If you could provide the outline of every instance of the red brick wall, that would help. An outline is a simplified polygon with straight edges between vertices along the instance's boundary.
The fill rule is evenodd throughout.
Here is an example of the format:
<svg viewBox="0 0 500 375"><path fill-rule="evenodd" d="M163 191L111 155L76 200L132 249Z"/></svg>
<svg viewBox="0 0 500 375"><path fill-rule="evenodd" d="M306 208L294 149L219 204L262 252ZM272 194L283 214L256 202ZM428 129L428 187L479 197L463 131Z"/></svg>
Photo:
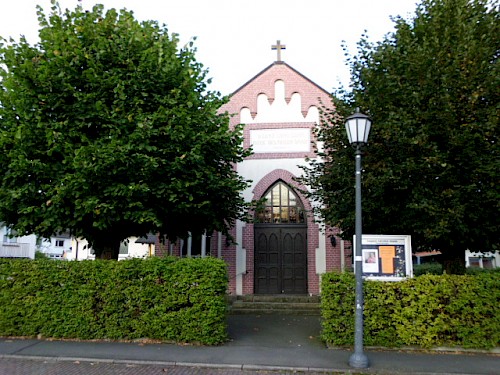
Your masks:
<svg viewBox="0 0 500 375"><path fill-rule="evenodd" d="M307 220L308 230L308 292L314 295L319 294L319 285L320 279L316 271L315 251L319 244L319 228L310 214ZM246 273L242 275L243 284L242 295L254 294L254 227L251 223L244 225L242 233L242 247L246 249ZM254 199L260 198L276 181L281 180L293 187L303 203L306 210L311 210L310 202L298 191L304 187L293 181L293 175L288 171L277 169L263 178L254 189ZM222 257L228 265L229 288L228 293L236 295L236 244L226 240L226 236L221 236L221 249ZM331 246L330 235L338 235L338 229L329 227L326 230L326 271L336 270L340 271L341 267L340 251L341 239L336 236L336 247ZM155 256L169 256L171 241L161 241L158 235L155 246ZM346 269L351 269L352 255L351 242L345 241L345 263ZM211 237L210 252L213 257L218 257L218 236L215 231ZM180 239L173 243L173 256L180 256ZM232 229L231 234L236 240L236 230Z"/></svg>
<svg viewBox="0 0 500 375"><path fill-rule="evenodd" d="M248 108L253 118L257 115L257 101L260 94L266 95L271 105L275 99L275 84L279 79L285 83L285 101L289 103L293 94L299 93L301 102L301 112L305 118L311 106L319 108L323 105L332 106L330 94L284 62L277 62L272 64L233 93L230 102L221 108L221 112L226 111L234 116L230 119L233 126L241 122L240 113L243 108ZM314 221L313 215L309 214L307 219L308 231L308 291L312 294L319 294L319 277L316 271L316 250L319 246L319 227ZM259 199L276 181L281 180L294 187L306 210L311 211L311 206L308 200L300 193L300 189L305 189L305 186L298 186L290 172L283 169L276 169L262 178L253 189L254 199ZM243 283L242 294L254 294L254 225L249 223L243 227L242 237L242 247L246 249L246 273L242 275ZM269 123L247 124L244 129L244 148L250 147L250 130L260 128L272 129L293 128L311 128L311 133L316 124L309 122L296 122L292 123ZM248 159L279 159L316 157L311 146L309 152L295 153L264 153L251 155ZM337 265L340 269L340 253L338 248L330 249L331 245L327 242L327 270ZM230 268L230 280L231 290L235 290L236 275L231 273ZM231 264L230 253L224 257ZM315 141L312 136L311 140Z"/></svg>
<svg viewBox="0 0 500 375"><path fill-rule="evenodd" d="M243 276L243 287L242 294L245 295L254 293L254 271L255 267L254 248L254 224L249 223L244 226L243 231L243 239L242 244L246 251L246 268L247 272Z"/></svg>
<svg viewBox="0 0 500 375"><path fill-rule="evenodd" d="M232 295L236 295L236 244L228 240L223 236L222 245L222 257L228 266L228 270L229 286L228 293ZM236 228L233 228L230 232L230 234L236 242Z"/></svg>
<svg viewBox="0 0 500 375"><path fill-rule="evenodd" d="M315 106L319 108L323 105L328 106L332 105L330 94L287 64L282 62L275 62L261 72L233 93L229 102L222 106L220 112L226 112L236 115L230 119L232 125L240 123L240 112L242 108L248 108L254 118L257 113L257 97L261 94L265 94L268 98L268 100L271 104L275 98L275 82L281 80L285 82L285 100L289 103L294 92L300 94L301 98L301 111L304 117L306 116L308 111L311 106Z"/></svg>
<svg viewBox="0 0 500 375"><path fill-rule="evenodd" d="M266 95L271 105L275 99L275 81L282 80L285 84L285 101L289 103L293 94L298 93L301 99L301 113L305 118L312 105L320 109L323 105L332 106L330 94L284 62L275 62L254 77L233 93L229 102L222 107L220 112L227 112L234 115L231 119L231 126L241 123L240 114L242 108L248 108L253 118L256 117L258 96L262 94ZM319 225L315 223L313 217L310 213L307 218L308 244L308 293L318 295L320 278L317 273L316 266L316 250L319 246ZM254 199L260 198L277 180L282 180L293 188L302 202L306 210L311 211L311 204L299 191L306 188L297 184L293 179L293 173L278 168L265 176L258 182L253 191ZM243 284L242 289L242 294L254 294L254 225L248 222L242 229L242 246L246 251L246 273L242 275ZM226 238L222 236L222 257L228 263L229 294L236 294L236 244L226 242ZM333 228L326 228L326 271L334 269L340 270L340 240L337 236L337 246L332 246L329 236L338 232ZM256 128L311 128L311 133L316 123L304 122L291 123L253 124L246 125L244 131L244 147L249 147L249 131ZM277 159L315 157L311 147L310 152L294 153L267 153L251 155L248 159ZM162 244L157 240L156 254L160 256L168 254L169 250L169 243ZM212 256L217 256L217 235L212 235ZM351 265L350 249L345 249L347 267ZM179 240L174 246L174 255L179 255ZM236 228L232 228L231 234L236 240Z"/></svg>
<svg viewBox="0 0 500 375"><path fill-rule="evenodd" d="M254 194L253 199L260 199L271 186L279 180L281 180L294 188L295 192L302 202L306 211L310 212L312 208L309 201L300 192L301 189L306 189L305 186L299 184L292 178L296 177L288 171L281 169L276 169L262 178L257 184L253 191ZM316 249L319 245L319 227L314 221L312 214L308 214L307 218L308 234L307 255L308 253L308 292L311 294L319 294L319 278L316 271L316 261L315 259ZM245 227L243 233L243 245L247 251L247 272L243 281L243 294L253 294L254 288L254 225L249 223Z"/></svg>
<svg viewBox="0 0 500 375"><path fill-rule="evenodd" d="M161 236L157 235L155 245L155 253L154 251L155 256L162 257L167 256L168 254L168 245L162 241L161 242L160 237Z"/></svg>

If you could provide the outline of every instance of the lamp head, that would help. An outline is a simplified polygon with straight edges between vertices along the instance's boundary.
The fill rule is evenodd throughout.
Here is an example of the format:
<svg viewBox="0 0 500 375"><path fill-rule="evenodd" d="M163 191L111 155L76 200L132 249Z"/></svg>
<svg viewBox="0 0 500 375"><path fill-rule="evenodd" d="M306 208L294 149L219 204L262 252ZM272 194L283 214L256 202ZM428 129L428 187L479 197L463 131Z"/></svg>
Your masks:
<svg viewBox="0 0 500 375"><path fill-rule="evenodd" d="M359 112L359 108L356 108L356 112L352 115L347 118L345 124L346 129L349 141L350 144L354 146L361 146L367 143L372 121L369 116Z"/></svg>

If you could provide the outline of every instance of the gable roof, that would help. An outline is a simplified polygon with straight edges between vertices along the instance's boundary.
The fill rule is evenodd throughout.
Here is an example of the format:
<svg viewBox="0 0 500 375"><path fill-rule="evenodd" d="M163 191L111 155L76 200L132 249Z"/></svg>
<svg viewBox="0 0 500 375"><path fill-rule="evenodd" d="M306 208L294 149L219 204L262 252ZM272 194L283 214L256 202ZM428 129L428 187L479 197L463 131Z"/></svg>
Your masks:
<svg viewBox="0 0 500 375"><path fill-rule="evenodd" d="M284 66L311 84L315 86L326 94L329 95L327 91L317 84L301 73L292 67L288 64L282 61L276 61L265 68L233 92L233 93L229 95L232 96L236 94L240 91L244 89L245 87L272 68L277 65Z"/></svg>
<svg viewBox="0 0 500 375"><path fill-rule="evenodd" d="M135 241L135 243L144 244L155 244L156 242L157 236L153 234L147 234L146 236L140 237Z"/></svg>
<svg viewBox="0 0 500 375"><path fill-rule="evenodd" d="M227 112L234 115L231 120L231 124L236 124L240 122L240 112L242 108L248 108L254 118L257 113L257 99L259 95L265 94L271 104L275 98L275 82L281 80L285 83L285 99L288 104L293 94L298 93L301 97L301 111L305 118L308 111L311 106L321 106L321 104L328 106L331 102L331 97L328 92L305 76L287 64L281 61L278 61L271 64L248 81L231 94L229 102L222 106L220 112Z"/></svg>

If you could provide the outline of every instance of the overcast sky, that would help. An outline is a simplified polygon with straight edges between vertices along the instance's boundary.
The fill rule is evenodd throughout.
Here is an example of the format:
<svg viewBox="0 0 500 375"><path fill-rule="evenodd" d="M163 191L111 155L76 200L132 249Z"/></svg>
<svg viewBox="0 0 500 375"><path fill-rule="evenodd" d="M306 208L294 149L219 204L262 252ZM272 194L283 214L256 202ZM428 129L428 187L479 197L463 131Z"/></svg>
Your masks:
<svg viewBox="0 0 500 375"><path fill-rule="evenodd" d="M210 88L225 94L231 93L277 59L277 53L270 48L278 40L287 47L282 53L282 60L309 78L329 92L333 92L341 83L346 87L349 82L349 73L341 46L344 39L351 52L355 52L357 43L366 29L372 41L378 41L394 29L390 17L399 15L408 18L413 16L418 0L202 0L59 0L61 7L73 9L79 4L87 9L98 3L104 4L107 9L111 8L132 10L138 20L155 20L162 24L166 24L169 31L179 34L181 42L185 43L193 37L198 37L194 45L198 48L197 59L208 69L213 81ZM35 5L39 4L49 13L51 0L0 0L0 36L18 38L23 33L31 43L37 42L38 24Z"/></svg>

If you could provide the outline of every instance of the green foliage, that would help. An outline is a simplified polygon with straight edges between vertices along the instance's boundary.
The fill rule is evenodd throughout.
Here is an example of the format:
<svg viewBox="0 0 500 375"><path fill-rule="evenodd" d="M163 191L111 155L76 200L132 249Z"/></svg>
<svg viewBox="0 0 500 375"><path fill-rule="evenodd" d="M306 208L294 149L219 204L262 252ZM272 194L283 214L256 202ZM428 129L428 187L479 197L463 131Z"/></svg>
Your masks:
<svg viewBox="0 0 500 375"><path fill-rule="evenodd" d="M117 262L92 261L70 262L43 260L0 260L0 336L38 336L61 338L96 339L136 339L143 338L169 341L199 343L213 345L227 340L225 293L227 289L227 270L224 262L214 258L183 259L175 258L150 258L146 259L133 259Z"/></svg>
<svg viewBox="0 0 500 375"><path fill-rule="evenodd" d="M48 256L44 253L40 251L36 251L35 254L35 259L48 259Z"/></svg>
<svg viewBox="0 0 500 375"><path fill-rule="evenodd" d="M415 17L410 20L395 17L396 31L381 42L374 44L364 38L358 43L358 54L349 60L352 72L353 91L337 102L338 113L327 113L318 139L325 142L325 163L313 163L303 183L313 187L311 197L321 202L322 214L328 224L341 228L343 238L351 239L354 232L354 172L353 151L348 147L342 117L351 114L355 105L373 118L373 125L363 160L363 229L365 233L411 234L414 250L440 249L445 259L459 258L463 266L465 249L488 251L500 249L498 238L500 199L499 141L498 137L500 86L498 55L500 44L499 2L483 0L423 0L417 8Z"/></svg>
<svg viewBox="0 0 500 375"><path fill-rule="evenodd" d="M440 275L443 274L443 269L442 265L436 262L428 262L430 263L425 263L418 265L413 265L413 272L414 276L418 276L426 274Z"/></svg>
<svg viewBox="0 0 500 375"><path fill-rule="evenodd" d="M400 282L364 281L364 345L391 347L416 346L427 348L438 346L457 346L467 348L491 348L500 346L500 275L496 273L484 273L476 275L425 275ZM354 345L354 293L355 280L352 274L327 273L322 277L322 306L323 326L322 337L329 344L339 346Z"/></svg>
<svg viewBox="0 0 500 375"><path fill-rule="evenodd" d="M500 274L500 267L488 269L476 267L469 267L468 269L467 267L466 273L469 275L474 275L488 273L493 273Z"/></svg>
<svg viewBox="0 0 500 375"><path fill-rule="evenodd" d="M34 233L44 237L68 230L73 236L87 238L99 257L103 250L111 249L116 259L120 241L131 236L142 236L149 232L158 233L173 238L215 230L225 232L243 215L247 206L240 194L247 184L232 167L249 153L242 148L242 128L229 129L229 116L216 114L226 99L206 88L206 71L196 59L193 43L179 48L177 36L153 21L137 22L130 11L110 9L105 13L102 5L97 5L90 11L84 11L81 6L61 13L56 2L48 16L39 7L40 42L32 47L23 37L19 42L0 40L0 161L4 168L0 181L0 220L23 233Z"/></svg>
<svg viewBox="0 0 500 375"><path fill-rule="evenodd" d="M350 273L327 273L322 276L321 283L321 303L322 325L323 329L322 334L323 339L330 344L342 346L351 344L354 339L354 310L355 292L354 275Z"/></svg>
<svg viewBox="0 0 500 375"><path fill-rule="evenodd" d="M431 263L426 263L418 265L413 265L413 272L414 276L418 276L426 274L440 275L443 274L443 267L440 263L434 262L429 262ZM470 275L474 275L488 273L500 273L500 268L496 268L488 269L476 267L470 267L466 269L466 274Z"/></svg>

